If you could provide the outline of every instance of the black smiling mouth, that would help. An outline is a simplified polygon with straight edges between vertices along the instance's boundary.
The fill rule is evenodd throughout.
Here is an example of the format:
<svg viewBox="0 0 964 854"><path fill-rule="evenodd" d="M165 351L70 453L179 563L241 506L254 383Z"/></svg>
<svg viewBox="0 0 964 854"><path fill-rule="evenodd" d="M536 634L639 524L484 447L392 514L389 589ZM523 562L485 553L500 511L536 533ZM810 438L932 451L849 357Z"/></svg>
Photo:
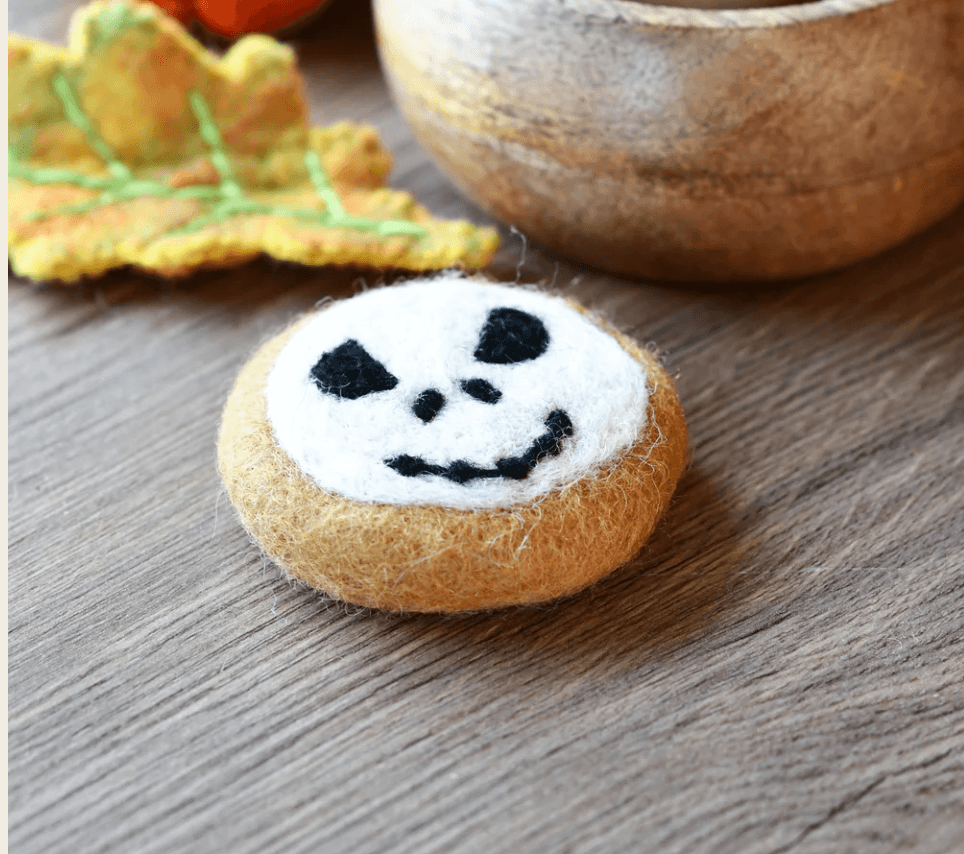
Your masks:
<svg viewBox="0 0 964 854"><path fill-rule="evenodd" d="M527 450L521 455L497 460L494 468L481 468L463 460L456 461L446 466L428 463L422 458L409 455L401 455L385 461L386 465L404 477L417 477L425 475L439 476L459 484L465 484L477 479L505 478L515 480L524 480L541 460L560 455L564 439L573 435L574 429L570 418L564 410L558 409L549 413L545 420L546 432L536 438Z"/></svg>

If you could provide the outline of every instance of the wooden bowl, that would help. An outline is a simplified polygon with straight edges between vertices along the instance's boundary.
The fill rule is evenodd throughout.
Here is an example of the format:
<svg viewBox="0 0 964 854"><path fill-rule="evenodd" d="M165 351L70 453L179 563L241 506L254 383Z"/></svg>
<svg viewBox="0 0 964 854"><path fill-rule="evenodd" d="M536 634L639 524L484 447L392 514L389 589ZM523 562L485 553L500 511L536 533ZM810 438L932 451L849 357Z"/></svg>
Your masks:
<svg viewBox="0 0 964 854"><path fill-rule="evenodd" d="M671 279L731 280L802 276L847 264L896 244L950 212L964 199L964 5L961 0L825 0L789 6L712 10L661 6L618 0L374 0L380 55L395 99L420 142L469 197L496 216L563 256L622 274ZM693 5L748 5L752 0L694 0Z"/></svg>

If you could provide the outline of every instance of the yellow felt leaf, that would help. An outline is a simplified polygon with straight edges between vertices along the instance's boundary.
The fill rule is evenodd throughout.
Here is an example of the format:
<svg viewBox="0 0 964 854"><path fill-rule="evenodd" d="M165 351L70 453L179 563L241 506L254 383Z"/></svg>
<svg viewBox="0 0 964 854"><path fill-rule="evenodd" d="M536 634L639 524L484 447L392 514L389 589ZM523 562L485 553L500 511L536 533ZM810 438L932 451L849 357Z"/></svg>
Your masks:
<svg viewBox="0 0 964 854"><path fill-rule="evenodd" d="M9 134L8 236L11 265L20 276L69 282L126 264L164 275L182 275L198 268L238 265L260 254L300 263L432 270L457 265L476 269L487 265L497 247L497 232L462 221L436 220L408 194L384 186L392 161L373 128L343 122L327 128L310 128L294 52L267 36L251 35L236 43L222 59L207 51L153 4L111 0L91 4L74 15L68 49L12 35L8 36Z"/></svg>

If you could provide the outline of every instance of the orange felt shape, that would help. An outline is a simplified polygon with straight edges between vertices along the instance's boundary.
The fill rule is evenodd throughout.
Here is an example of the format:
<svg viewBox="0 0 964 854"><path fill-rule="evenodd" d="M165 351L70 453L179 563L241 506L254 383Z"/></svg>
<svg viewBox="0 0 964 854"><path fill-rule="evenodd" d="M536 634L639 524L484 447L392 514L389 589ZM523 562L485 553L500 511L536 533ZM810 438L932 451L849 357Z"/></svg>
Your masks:
<svg viewBox="0 0 964 854"><path fill-rule="evenodd" d="M212 31L230 38L235 38L248 33L269 33L277 31L296 23L326 5L329 0L152 0L160 7L184 24L196 19Z"/></svg>

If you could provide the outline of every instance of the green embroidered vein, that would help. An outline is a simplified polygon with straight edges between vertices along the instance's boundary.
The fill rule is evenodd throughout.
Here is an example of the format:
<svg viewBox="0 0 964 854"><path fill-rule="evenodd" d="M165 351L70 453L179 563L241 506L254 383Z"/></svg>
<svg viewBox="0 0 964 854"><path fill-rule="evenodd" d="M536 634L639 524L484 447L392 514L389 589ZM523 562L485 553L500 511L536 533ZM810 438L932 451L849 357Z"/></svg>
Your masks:
<svg viewBox="0 0 964 854"><path fill-rule="evenodd" d="M69 121L83 132L89 144L105 162L111 174L120 180L129 180L133 178L131 170L115 156L112 150L94 129L88 120L70 84L62 74L57 74L53 80L53 87L64 109L65 114Z"/></svg>
<svg viewBox="0 0 964 854"><path fill-rule="evenodd" d="M211 206L208 210L184 224L165 232L169 235L193 232L235 216L256 214L299 219L327 228L347 228L375 233L380 236L424 236L428 232L423 226L410 221L357 217L347 213L315 151L309 150L304 153L304 165L323 209L297 208L266 204L248 197L237 179L219 129L203 96L194 89L188 94L188 102L198 124L199 134L209 150L208 156L218 175L219 183L215 186L194 185L173 187L159 182L137 178L96 131L85 114L71 85L63 74L58 73L53 80L53 87L69 121L82 132L90 147L104 162L111 176L97 176L62 168L29 166L21 162L13 148L8 145L8 176L39 184L71 184L100 193L83 203L34 212L28 219L39 220L59 215L78 214L141 197L197 200Z"/></svg>

